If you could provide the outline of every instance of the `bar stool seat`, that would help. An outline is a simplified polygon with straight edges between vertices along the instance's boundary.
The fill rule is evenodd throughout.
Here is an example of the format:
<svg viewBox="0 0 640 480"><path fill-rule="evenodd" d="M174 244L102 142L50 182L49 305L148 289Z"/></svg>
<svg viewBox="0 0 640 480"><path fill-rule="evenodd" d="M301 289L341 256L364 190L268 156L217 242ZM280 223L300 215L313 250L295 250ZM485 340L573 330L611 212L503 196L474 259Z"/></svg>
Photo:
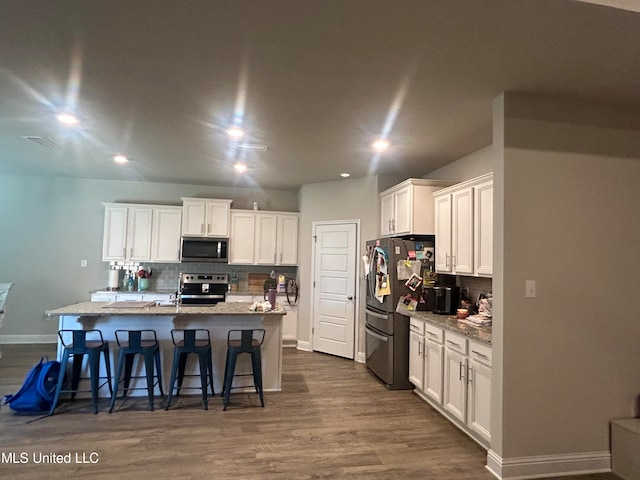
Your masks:
<svg viewBox="0 0 640 480"><path fill-rule="evenodd" d="M154 411L154 389L156 385L159 387L160 395L164 396L162 381L160 354L160 347L155 330L116 330L115 335L119 350L118 364L110 406L109 413L113 411L120 384L123 383L122 398L126 398L128 391L146 389L150 411ZM146 375L142 376L132 376L133 361L136 355L143 355ZM131 379L146 378L146 387L130 387L130 381ZM154 376L154 366L157 374ZM124 378L121 377L124 369Z"/></svg>
<svg viewBox="0 0 640 480"><path fill-rule="evenodd" d="M71 393L71 399L74 399L77 392L90 392L95 415L98 413L98 392L106 383L112 395L110 360L109 355L109 344L104 339L101 330L91 329L93 330L59 330L58 334L61 344L64 348L62 354L60 372L52 406L48 415L53 415L61 393ZM88 355L89 375L91 390L78 390L79 381L87 378L80 377L84 355ZM71 386L70 390L64 390L63 385L68 362L73 355ZM100 356L101 352L104 357L106 373L106 377L100 377ZM100 383L100 379L105 379L104 383ZM70 336L72 342L68 342Z"/></svg>
<svg viewBox="0 0 640 480"><path fill-rule="evenodd" d="M212 356L212 350L210 336L208 329L172 329L171 333L172 341L174 345L174 354L168 399L165 410L169 409L175 388L177 397L180 393L181 389L201 389L202 399L204 409L208 411L208 401L207 386L210 386L212 396L215 395L213 379ZM185 369L188 355L192 353L197 354L199 363L199 374L191 375L185 375ZM192 377L199 376L201 381L201 387L182 387L184 377Z"/></svg>
<svg viewBox="0 0 640 480"><path fill-rule="evenodd" d="M242 330L232 330L228 331L227 348L223 389L222 394L224 401L223 411L226 411L229 401L231 390L239 388L247 388L247 386L232 387L234 377L251 376L253 377L254 384L249 386L253 386L258 394L261 402L261 406L264 407L261 360L261 345L264 343L265 329L244 329ZM243 353L251 355L252 373L240 374L235 374L235 369L238 356Z"/></svg>

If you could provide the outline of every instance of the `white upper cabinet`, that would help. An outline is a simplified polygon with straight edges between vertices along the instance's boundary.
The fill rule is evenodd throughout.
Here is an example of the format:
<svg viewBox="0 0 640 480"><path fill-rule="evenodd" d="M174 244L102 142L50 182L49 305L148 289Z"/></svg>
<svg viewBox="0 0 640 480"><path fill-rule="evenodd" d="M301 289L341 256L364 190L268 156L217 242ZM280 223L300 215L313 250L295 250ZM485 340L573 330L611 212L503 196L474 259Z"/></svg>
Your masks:
<svg viewBox="0 0 640 480"><path fill-rule="evenodd" d="M435 228L434 223L433 192L451 184L439 181L420 179L409 179L385 191L380 194L381 220L380 228L382 236L395 236L413 234L434 234Z"/></svg>
<svg viewBox="0 0 640 480"><path fill-rule="evenodd" d="M170 263L176 263L181 261L181 231L182 207L165 207L163 208L154 208L153 213L153 221L152 242L151 261Z"/></svg>
<svg viewBox="0 0 640 480"><path fill-rule="evenodd" d="M493 222L493 188L492 173L440 190L434 194L435 209L436 259L436 270L441 273L482 276L492 276Z"/></svg>
<svg viewBox="0 0 640 480"><path fill-rule="evenodd" d="M151 206L133 205L105 204L105 214L103 238L103 261L149 261L151 257L151 243L153 210Z"/></svg>
<svg viewBox="0 0 640 480"><path fill-rule="evenodd" d="M182 236L205 237L218 237L225 238L229 237L230 221L230 207L233 200L225 200L194 198L182 198L183 204Z"/></svg>
<svg viewBox="0 0 640 480"><path fill-rule="evenodd" d="M295 213L275 212L258 212L247 210L231 210L230 252L229 264L287 265L297 265L298 229L298 223L299 215Z"/></svg>
<svg viewBox="0 0 640 480"><path fill-rule="evenodd" d="M277 242L276 251L278 256L276 259L277 265L297 265L298 261L298 233L299 215L295 214L279 214L277 217Z"/></svg>
<svg viewBox="0 0 640 480"><path fill-rule="evenodd" d="M486 276L491 276L493 272L493 183L492 179L474 186L474 270L477 275Z"/></svg>
<svg viewBox="0 0 640 480"><path fill-rule="evenodd" d="M229 264L254 264L255 232L256 217L255 214L249 211L233 211L231 214L231 233L229 241Z"/></svg>
<svg viewBox="0 0 640 480"><path fill-rule="evenodd" d="M118 204L104 203L105 209L102 261L173 262L180 262L180 235L182 207L176 207L152 205Z"/></svg>
<svg viewBox="0 0 640 480"><path fill-rule="evenodd" d="M277 215L273 214L256 214L255 250L255 254L254 263L259 264L272 265L276 263L277 232Z"/></svg>

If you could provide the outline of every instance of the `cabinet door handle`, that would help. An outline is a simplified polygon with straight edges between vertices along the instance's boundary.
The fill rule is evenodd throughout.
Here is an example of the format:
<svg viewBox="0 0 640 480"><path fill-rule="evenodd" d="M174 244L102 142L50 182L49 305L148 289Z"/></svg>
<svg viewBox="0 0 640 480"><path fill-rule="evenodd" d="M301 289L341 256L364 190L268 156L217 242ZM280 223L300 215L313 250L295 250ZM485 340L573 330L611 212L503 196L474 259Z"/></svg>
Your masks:
<svg viewBox="0 0 640 480"><path fill-rule="evenodd" d="M418 355L419 357L423 355L422 354L421 350L422 342L419 342L418 345Z"/></svg>
<svg viewBox="0 0 640 480"><path fill-rule="evenodd" d="M205 233L204 228L204 223L202 223L201 226L201 234L204 234Z"/></svg>
<svg viewBox="0 0 640 480"><path fill-rule="evenodd" d="M460 381L464 381L464 371L465 367L463 363L460 363L459 366L459 379Z"/></svg>
<svg viewBox="0 0 640 480"><path fill-rule="evenodd" d="M392 232L395 232L395 219L392 219L391 222L391 226L392 228L391 227Z"/></svg>
<svg viewBox="0 0 640 480"><path fill-rule="evenodd" d="M130 254L129 258L133 258L133 246L130 250Z"/></svg>
<svg viewBox="0 0 640 480"><path fill-rule="evenodd" d="M211 224L207 224L207 234L211 233Z"/></svg>
<svg viewBox="0 0 640 480"><path fill-rule="evenodd" d="M472 350L472 353L476 354L476 355L486 359L489 357L487 355L483 354L482 353L475 350Z"/></svg>
<svg viewBox="0 0 640 480"><path fill-rule="evenodd" d="M438 337L438 335L432 332L428 331L427 330L427 334L431 337Z"/></svg>
<svg viewBox="0 0 640 480"><path fill-rule="evenodd" d="M283 259L283 254L281 251L280 256L280 263L282 263Z"/></svg>
<svg viewBox="0 0 640 480"><path fill-rule="evenodd" d="M450 340L447 340L447 344L448 343L453 346L459 349L460 349L460 345L457 343Z"/></svg>
<svg viewBox="0 0 640 480"><path fill-rule="evenodd" d="M126 247L123 247L122 257L125 258L126 258Z"/></svg>
<svg viewBox="0 0 640 480"><path fill-rule="evenodd" d="M470 384L472 383L472 369L473 368L469 367L467 369L467 383Z"/></svg>
<svg viewBox="0 0 640 480"><path fill-rule="evenodd" d="M449 266L449 255L447 254L445 254L445 268L448 268Z"/></svg>

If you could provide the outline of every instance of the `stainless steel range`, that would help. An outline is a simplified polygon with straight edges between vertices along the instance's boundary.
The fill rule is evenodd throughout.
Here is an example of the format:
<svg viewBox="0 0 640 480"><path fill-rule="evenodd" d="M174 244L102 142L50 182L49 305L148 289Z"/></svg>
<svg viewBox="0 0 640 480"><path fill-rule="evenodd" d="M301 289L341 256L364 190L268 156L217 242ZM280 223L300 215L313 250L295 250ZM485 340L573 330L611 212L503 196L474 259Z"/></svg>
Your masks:
<svg viewBox="0 0 640 480"><path fill-rule="evenodd" d="M229 282L229 278L227 274L208 274L184 273L180 275L180 295L182 304L187 305L214 305L225 300Z"/></svg>

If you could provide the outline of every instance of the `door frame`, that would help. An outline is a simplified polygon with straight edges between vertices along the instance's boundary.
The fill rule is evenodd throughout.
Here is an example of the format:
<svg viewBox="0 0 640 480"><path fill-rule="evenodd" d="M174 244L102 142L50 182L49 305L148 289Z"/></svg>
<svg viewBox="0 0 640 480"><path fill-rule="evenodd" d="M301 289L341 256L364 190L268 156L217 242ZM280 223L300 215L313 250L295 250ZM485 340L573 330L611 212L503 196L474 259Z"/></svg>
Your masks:
<svg viewBox="0 0 640 480"><path fill-rule="evenodd" d="M361 231L359 218L352 220L336 220L316 221L312 222L311 276L309 285L311 285L310 308L309 322L310 342L310 350L314 351L315 334L314 333L314 322L315 314L314 309L316 292L314 285L316 269L316 240L315 242L317 226L354 224L356 227L355 251L354 259L355 263L354 290L354 346L353 344L354 361L357 361L359 354L358 349L360 333L359 323L360 311L359 285L360 275L360 265L358 252L360 248L360 241Z"/></svg>

